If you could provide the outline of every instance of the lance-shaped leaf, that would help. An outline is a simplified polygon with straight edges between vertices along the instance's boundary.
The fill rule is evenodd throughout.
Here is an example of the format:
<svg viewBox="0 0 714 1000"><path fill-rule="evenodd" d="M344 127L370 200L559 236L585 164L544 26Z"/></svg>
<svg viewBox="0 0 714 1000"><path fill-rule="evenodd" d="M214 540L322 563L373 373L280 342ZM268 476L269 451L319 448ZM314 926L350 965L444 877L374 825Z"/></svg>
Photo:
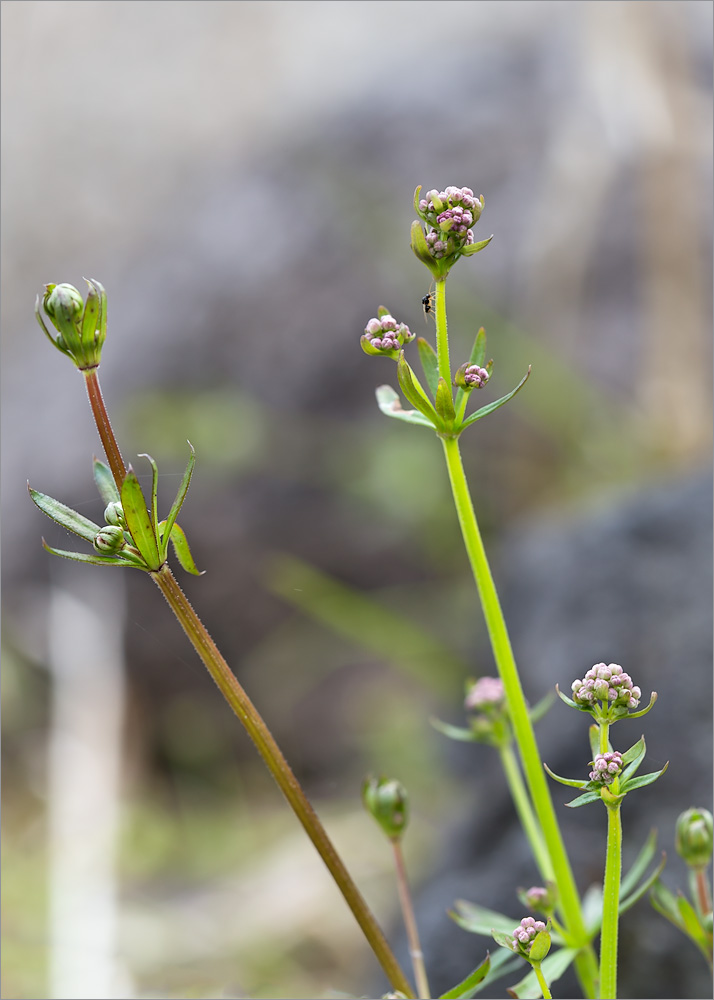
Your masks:
<svg viewBox="0 0 714 1000"><path fill-rule="evenodd" d="M475 988L484 980L491 968L491 963L490 956L487 952L486 958L477 968L454 987L442 995L438 1000L468 1000L473 997Z"/></svg>
<svg viewBox="0 0 714 1000"><path fill-rule="evenodd" d="M529 366L527 373L519 383L510 393L470 414L462 424L463 429L502 406L515 396L523 386L531 374L531 366Z"/></svg>
<svg viewBox="0 0 714 1000"><path fill-rule="evenodd" d="M31 488L28 482L28 490L31 498L39 509L58 524L92 544L101 527L97 524L58 501Z"/></svg>
<svg viewBox="0 0 714 1000"><path fill-rule="evenodd" d="M552 706L554 702L554 696L552 692L550 692L538 701L534 707L529 710L529 715L532 723L536 723L545 716Z"/></svg>
<svg viewBox="0 0 714 1000"><path fill-rule="evenodd" d="M158 570L162 563L159 552L157 536L158 532L154 531L139 482L131 466L130 466L121 488L121 501L127 526L136 547L145 561L149 570L154 571Z"/></svg>
<svg viewBox="0 0 714 1000"><path fill-rule="evenodd" d="M657 780L667 770L669 762L666 762L663 768L658 771L637 777L633 778L621 785L621 790L623 794L650 784Z"/></svg>
<svg viewBox="0 0 714 1000"><path fill-rule="evenodd" d="M601 796L598 792L589 791L564 804L569 808L577 808L600 800Z"/></svg>
<svg viewBox="0 0 714 1000"><path fill-rule="evenodd" d="M709 936L703 927L696 911L689 901L681 893L677 898L677 905L685 932L698 944L700 948L706 949L705 953L711 958L709 940Z"/></svg>
<svg viewBox="0 0 714 1000"><path fill-rule="evenodd" d="M656 830L652 829L629 870L622 878L620 890L620 900L624 899L635 887L647 868L654 856L656 850L657 834Z"/></svg>
<svg viewBox="0 0 714 1000"><path fill-rule="evenodd" d="M129 553L124 554L124 551L120 557L112 557L73 552L57 549L49 545L42 538L42 543L43 547L48 553L77 562L101 566L126 566L146 570L147 566L142 562L140 558Z"/></svg>
<svg viewBox="0 0 714 1000"><path fill-rule="evenodd" d="M383 385L376 388L376 396L379 408L386 415L403 421L428 427L433 429L433 422L416 410L404 410L399 396L391 386Z"/></svg>
<svg viewBox="0 0 714 1000"><path fill-rule="evenodd" d="M547 957L541 964L541 972L549 986L559 979L573 962L577 954L577 949L563 948ZM523 979L509 990L510 995L521 1000L536 1000L542 996L541 989L534 972L531 970Z"/></svg>
<svg viewBox="0 0 714 1000"><path fill-rule="evenodd" d="M476 336L467 364L482 367L484 362L486 346L486 336L484 328L481 327ZM455 409L461 420L469 394L462 387L458 387L455 399Z"/></svg>
<svg viewBox="0 0 714 1000"><path fill-rule="evenodd" d="M600 753L600 728L596 723L589 726L589 740L591 752L593 759ZM608 750L612 749L610 748L608 740Z"/></svg>
<svg viewBox="0 0 714 1000"><path fill-rule="evenodd" d="M622 755L622 761L624 765L627 765L620 776L621 785L627 783L629 779L633 777L643 760L646 752L646 747L643 735L637 742Z"/></svg>
<svg viewBox="0 0 714 1000"><path fill-rule="evenodd" d="M443 722L436 718L432 717L429 721L433 727L448 737L455 740L469 742L476 742L477 738L471 729L456 726Z"/></svg>
<svg viewBox="0 0 714 1000"><path fill-rule="evenodd" d="M436 396L439 380L437 355L431 344L424 338L419 337L417 340L417 345L427 384L433 396Z"/></svg>
<svg viewBox="0 0 714 1000"><path fill-rule="evenodd" d="M434 426L441 430L443 429L443 423L425 393L404 357L404 353L402 350L397 363L397 370L399 385L408 401L418 410L431 421Z"/></svg>
<svg viewBox="0 0 714 1000"><path fill-rule="evenodd" d="M484 240L468 245L461 251L461 255L468 257L482 250L490 243L493 238L493 234Z"/></svg>
<svg viewBox="0 0 714 1000"><path fill-rule="evenodd" d="M145 453L141 453L138 457L143 457L147 459L151 465L152 471L151 503L148 511L151 519L151 523L154 536L158 543L160 536L158 525L158 466L151 456ZM165 556L159 547L159 553L162 558L162 563Z"/></svg>
<svg viewBox="0 0 714 1000"><path fill-rule="evenodd" d="M558 696L564 703L570 707L578 709L583 709L584 706L574 701L564 694L560 689L558 685L556 685L555 689Z"/></svg>
<svg viewBox="0 0 714 1000"><path fill-rule="evenodd" d="M164 523L166 527L163 534L161 555L165 560L168 543L170 536L176 548L176 543L172 536L172 529L186 496L189 487L195 464L195 451L189 440L190 457L180 485L168 516ZM176 553L183 568L187 568L183 563L177 547ZM185 543L185 536L182 531L180 533ZM190 564L194 565L189 551ZM193 573L194 570L187 570Z"/></svg>
<svg viewBox="0 0 714 1000"><path fill-rule="evenodd" d="M636 712L628 712L625 717L631 719L638 718L648 713L654 705L658 697L657 692L652 692L650 698L649 704L643 709Z"/></svg>
<svg viewBox="0 0 714 1000"><path fill-rule="evenodd" d="M440 277L442 269L438 260L430 252L420 221L414 220L411 227L411 247L414 253L421 262L425 264L436 278Z"/></svg>
<svg viewBox="0 0 714 1000"><path fill-rule="evenodd" d="M448 430L453 428L456 415L453 402L451 388L443 377L438 380L435 402L436 410Z"/></svg>
<svg viewBox="0 0 714 1000"><path fill-rule="evenodd" d="M120 494L113 477L111 471L107 465L95 458L93 464L93 475L95 483L106 508L111 503L120 502Z"/></svg>
<svg viewBox="0 0 714 1000"><path fill-rule="evenodd" d="M185 534L179 525L174 522L167 536L167 529L168 521L166 520L159 523L159 532L162 537L162 551L165 560L166 547L170 538L174 551L179 562L183 569L193 575L203 575L204 571L199 571L192 556Z"/></svg>
<svg viewBox="0 0 714 1000"><path fill-rule="evenodd" d="M562 778L556 774L544 763L543 765L548 774L555 780L564 785L577 788L583 788L590 782L583 780Z"/></svg>
<svg viewBox="0 0 714 1000"><path fill-rule="evenodd" d="M663 851L660 863L651 874L638 888L625 898L620 893L620 901L618 909L618 913L621 915L631 908L638 900L644 896L657 880L664 869L666 862L666 853Z"/></svg>
<svg viewBox="0 0 714 1000"><path fill-rule="evenodd" d="M463 900L455 900L455 911L450 911L449 916L460 926L467 931L486 936L492 936L492 931L502 932L512 938L512 931L518 924L518 920L476 904Z"/></svg>

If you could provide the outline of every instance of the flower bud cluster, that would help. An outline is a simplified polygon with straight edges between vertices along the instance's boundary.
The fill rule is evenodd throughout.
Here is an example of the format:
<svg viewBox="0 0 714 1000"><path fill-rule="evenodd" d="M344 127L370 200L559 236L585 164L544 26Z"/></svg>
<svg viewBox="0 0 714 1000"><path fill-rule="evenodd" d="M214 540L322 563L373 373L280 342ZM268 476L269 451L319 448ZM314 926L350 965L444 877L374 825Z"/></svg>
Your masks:
<svg viewBox="0 0 714 1000"><path fill-rule="evenodd" d="M484 203L483 197L476 198L471 188L450 186L443 191L431 190L418 203L418 210L427 225L426 242L432 256L437 259L455 254L474 242L472 228L480 217Z"/></svg>
<svg viewBox="0 0 714 1000"><path fill-rule="evenodd" d="M467 711L490 711L502 708L505 701L505 695L503 683L499 678L485 676L476 681L468 690L464 702L464 706Z"/></svg>
<svg viewBox="0 0 714 1000"><path fill-rule="evenodd" d="M490 378L490 374L488 370L479 366L474 364L466 367L463 373L463 379L467 387L474 387L479 388L483 387Z"/></svg>
<svg viewBox="0 0 714 1000"><path fill-rule="evenodd" d="M602 785L610 785L616 777L620 774L623 765L622 754L616 751L596 755L595 759L591 762L593 769L589 775L590 780Z"/></svg>
<svg viewBox="0 0 714 1000"><path fill-rule="evenodd" d="M551 884L548 888L541 886L534 886L525 891L519 893L519 898L528 908L537 912L542 912L548 914L554 909L555 903L555 887Z"/></svg>
<svg viewBox="0 0 714 1000"><path fill-rule="evenodd" d="M513 950L528 956L532 944L537 934L542 931L546 931L546 925L543 921L537 920L529 916L523 918L518 926L513 930L513 940L514 938Z"/></svg>
<svg viewBox="0 0 714 1000"><path fill-rule="evenodd" d="M583 680L575 680L572 685L573 699L576 703L585 707L594 707L597 701L629 709L637 709L641 696L641 689L633 684L630 677L619 664L598 663L587 671Z"/></svg>
<svg viewBox="0 0 714 1000"><path fill-rule="evenodd" d="M374 355L379 354L396 358L404 344L414 340L414 335L406 324L397 322L391 314L385 314L378 318L370 319L361 340L362 346L366 353Z"/></svg>

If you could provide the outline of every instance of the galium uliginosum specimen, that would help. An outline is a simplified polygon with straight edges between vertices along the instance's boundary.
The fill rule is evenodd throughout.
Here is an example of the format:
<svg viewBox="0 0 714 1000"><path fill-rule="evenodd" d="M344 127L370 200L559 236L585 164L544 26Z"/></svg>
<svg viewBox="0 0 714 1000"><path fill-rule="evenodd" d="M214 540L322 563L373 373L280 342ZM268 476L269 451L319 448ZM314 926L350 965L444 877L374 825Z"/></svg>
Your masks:
<svg viewBox="0 0 714 1000"><path fill-rule="evenodd" d="M655 853L654 837L647 841L630 873L621 882L621 841L620 806L626 794L655 780L666 769L636 778L645 750L644 738L622 753L609 743L609 728L614 722L643 715L654 705L654 694L647 708L636 712L641 693L619 665L598 664L573 686L574 700L563 700L593 716L589 780L557 779L583 789L573 807L601 800L608 810L608 837L603 891L586 917L560 831L532 726L549 707L548 698L532 709L527 705L469 492L459 450L459 438L464 430L509 401L523 387L531 369L513 390L467 414L471 394L493 382L493 361L487 360L485 330L478 331L470 355L452 371L446 312L446 279L455 263L484 249L492 238L476 241L472 232L484 209L484 197L476 197L470 188L449 187L421 195L421 187L415 191L411 244L414 254L429 270L435 290L424 297L436 322L436 346L421 338L416 339L423 383L407 360L405 350L415 335L384 306L368 323L361 341L364 353L396 360L398 385L411 409L405 408L393 386L383 385L376 390L378 405L386 416L431 429L441 441L460 527L482 606L499 676L468 683L465 704L470 727L462 728L435 721L433 725L452 738L486 743L498 749L509 788L544 884L519 895L527 906L544 911L549 925L524 917L514 936L512 918L498 916L473 904L458 903L454 917L465 929L494 937L503 947L529 961L533 970L510 991L513 996L549 996L547 980L555 981L572 962L586 997L616 997L617 917L656 883L662 866L641 881ZM592 943L601 929L599 963ZM560 948L548 955L552 942ZM508 967L499 962L499 976Z"/></svg>
<svg viewBox="0 0 714 1000"><path fill-rule="evenodd" d="M59 351L69 357L84 378L91 408L108 463L94 461L94 479L105 505L104 526L96 523L43 493L30 489L31 499L46 515L91 545L93 552L71 552L44 546L49 552L72 560L107 567L132 567L145 571L157 585L230 707L240 720L336 882L394 990L403 996L414 997L413 990L392 952L384 936L262 718L235 677L175 579L167 559L170 542L180 566L191 574L198 574L186 538L177 521L191 481L195 460L192 446L186 472L166 518L158 519L158 470L155 462L145 454L152 471L151 501L148 507L132 466L126 467L114 434L99 384L98 371L107 330L107 296L99 281L88 281L89 291L85 302L77 289L70 284L49 284L36 304L36 317L46 335Z"/></svg>

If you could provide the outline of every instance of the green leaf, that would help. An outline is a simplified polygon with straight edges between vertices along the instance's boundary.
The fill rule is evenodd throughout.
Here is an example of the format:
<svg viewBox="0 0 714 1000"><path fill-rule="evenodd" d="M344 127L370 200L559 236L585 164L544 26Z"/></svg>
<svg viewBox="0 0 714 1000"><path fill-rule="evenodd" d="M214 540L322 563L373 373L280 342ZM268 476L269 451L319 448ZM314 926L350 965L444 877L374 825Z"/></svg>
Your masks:
<svg viewBox="0 0 714 1000"><path fill-rule="evenodd" d="M426 265L433 275L437 278L440 276L441 270L439 263L432 255L426 242L426 240L420 221L414 220L411 227L411 247L414 253L420 261Z"/></svg>
<svg viewBox="0 0 714 1000"><path fill-rule="evenodd" d="M426 396L417 379L404 357L405 352L401 351L397 365L397 370L399 385L408 401L418 410L428 418L437 429L443 430L443 424L436 411Z"/></svg>
<svg viewBox="0 0 714 1000"><path fill-rule="evenodd" d="M648 878L633 892L625 898L623 898L623 892L620 893L620 903L618 909L620 915L624 913L628 910L641 898L642 898L658 879L666 864L666 855L663 851L661 863L656 867Z"/></svg>
<svg viewBox="0 0 714 1000"><path fill-rule="evenodd" d="M621 783L620 789L623 794L652 783L658 779L667 770L669 762L667 762L661 770L638 777L633 778L625 783Z"/></svg>
<svg viewBox="0 0 714 1000"><path fill-rule="evenodd" d="M646 750L644 736L635 744L622 754L622 758L623 764L628 765L622 773L620 777L625 780L635 772L644 758Z"/></svg>
<svg viewBox="0 0 714 1000"><path fill-rule="evenodd" d="M458 741L475 742L476 738L472 730L461 727L454 726L432 717L429 721L434 728L450 738Z"/></svg>
<svg viewBox="0 0 714 1000"><path fill-rule="evenodd" d="M591 803L600 800L600 795L596 792L589 791L564 804L570 808L577 808Z"/></svg>
<svg viewBox="0 0 714 1000"><path fill-rule="evenodd" d="M632 865L626 874L622 878L620 890L620 898L623 899L635 886L646 870L655 854L657 838L657 831L653 828L650 832L643 846L640 850Z"/></svg>
<svg viewBox="0 0 714 1000"><path fill-rule="evenodd" d="M551 691L538 701L534 707L529 710L529 715L532 723L536 723L542 719L545 716L552 706L554 702L554 694Z"/></svg>
<svg viewBox="0 0 714 1000"><path fill-rule="evenodd" d="M500 931L512 936L513 928L519 924L518 920L470 902L462 900L457 900L454 905L456 909L448 914L465 930L490 937L493 930Z"/></svg>
<svg viewBox="0 0 714 1000"><path fill-rule="evenodd" d="M436 396L439 380L437 355L431 344L424 338L419 337L417 340L417 345L421 362L424 372L427 384L433 396Z"/></svg>
<svg viewBox="0 0 714 1000"><path fill-rule="evenodd" d="M489 971L491 966L490 956L487 952L486 959L471 973L452 989L441 995L440 1000L467 1000L474 996L474 988L484 980Z"/></svg>
<svg viewBox="0 0 714 1000"><path fill-rule="evenodd" d="M544 960L551 948L551 934L546 930L538 932L532 942L529 952L529 956L532 962L540 963Z"/></svg>
<svg viewBox="0 0 714 1000"><path fill-rule="evenodd" d="M160 557L157 536L154 532L150 518L139 482L133 470L130 466L123 482L121 492L121 501L127 526L136 547L145 561L149 570L154 571L159 569L162 563Z"/></svg>
<svg viewBox="0 0 714 1000"><path fill-rule="evenodd" d="M648 713L652 708L657 700L657 692L652 692L650 698L650 702L645 708L635 712L628 712L625 718L632 719L640 717Z"/></svg>
<svg viewBox="0 0 714 1000"><path fill-rule="evenodd" d="M470 365L476 364L482 367L485 355L486 341L485 329L481 327L476 336L467 364ZM456 412L463 418L464 400L468 395L463 388L459 387L457 390L454 404Z"/></svg>
<svg viewBox="0 0 714 1000"><path fill-rule="evenodd" d="M485 248L491 241L493 238L493 234L486 239L469 245L461 251L461 255L464 256L469 257Z"/></svg>
<svg viewBox="0 0 714 1000"><path fill-rule="evenodd" d="M529 366L528 371L521 381L510 393L472 413L462 424L462 429L466 427L504 405L517 394L526 382L531 373L531 367Z"/></svg>
<svg viewBox="0 0 714 1000"><path fill-rule="evenodd" d="M594 935L600 927L602 919L602 905L603 895L602 886L596 884L588 887L583 896L582 907L583 920L590 935Z"/></svg>
<svg viewBox="0 0 714 1000"><path fill-rule="evenodd" d="M589 726L589 738L591 753L593 759L600 753L600 728L596 723Z"/></svg>
<svg viewBox="0 0 714 1000"><path fill-rule="evenodd" d="M558 685L556 685L556 692L559 698L568 706L574 708L579 709L582 707L567 696L560 690Z"/></svg>
<svg viewBox="0 0 714 1000"><path fill-rule="evenodd" d="M162 551L161 553L164 560L166 556L168 540L171 535L173 526L184 501L189 487L195 464L195 451L189 440L188 444L191 452L187 466L184 475L169 513L168 517L164 523L167 527L163 535ZM182 566L184 566L177 549L176 553ZM199 572L196 570L187 570L190 572ZM193 565L193 559L189 560ZM185 537L181 531L181 536Z"/></svg>
<svg viewBox="0 0 714 1000"><path fill-rule="evenodd" d="M28 490L31 498L38 508L49 517L64 528L72 532L92 544L94 539L101 529L97 524L58 501L31 488L28 482Z"/></svg>
<svg viewBox="0 0 714 1000"><path fill-rule="evenodd" d="M120 502L120 494L115 482L112 474L108 466L99 460L95 458L93 464L93 474L95 483L106 508L111 503Z"/></svg>
<svg viewBox="0 0 714 1000"><path fill-rule="evenodd" d="M695 910L689 901L681 893L677 897L677 906L685 931L694 941L699 942L706 939L705 933L702 927L698 916Z"/></svg>
<svg viewBox="0 0 714 1000"><path fill-rule="evenodd" d="M204 571L198 570L192 556L185 534L178 523L174 522L170 530L167 535L167 531L168 519L159 523L159 531L162 537L162 549L165 559L166 548L169 538L173 546L175 554L182 568L187 572L193 575L203 575Z"/></svg>
<svg viewBox="0 0 714 1000"><path fill-rule="evenodd" d="M431 420L416 410L404 410L399 396L391 386L385 385L377 387L376 396L379 408L386 415L410 423L428 427L433 430L434 426Z"/></svg>
<svg viewBox="0 0 714 1000"><path fill-rule="evenodd" d="M135 568L145 569L147 568L136 559L128 557L105 557L83 553L78 553L57 549L47 544L43 538L42 543L44 549L51 554L78 562L101 566L129 566Z"/></svg>
<svg viewBox="0 0 714 1000"><path fill-rule="evenodd" d="M677 903L677 896L665 885L661 881L657 880L653 886L650 895L650 901L654 909L667 919L678 927L683 930L684 926L683 921Z"/></svg>
<svg viewBox="0 0 714 1000"><path fill-rule="evenodd" d="M158 543L160 536L158 525L158 468L156 463L151 456L145 453L141 453L138 457L143 457L147 459L151 466L152 472L151 504L148 510L150 516L154 536ZM161 563L165 558L165 552L161 553Z"/></svg>
<svg viewBox="0 0 714 1000"><path fill-rule="evenodd" d="M564 785L577 788L584 788L588 783L587 781L583 780L563 778L557 775L544 763L543 765L548 774L555 780Z"/></svg>
<svg viewBox="0 0 714 1000"><path fill-rule="evenodd" d="M439 378L435 401L436 410L442 419L448 429L452 428L456 417L452 396L452 390L444 378Z"/></svg>
<svg viewBox="0 0 714 1000"><path fill-rule="evenodd" d="M577 949L563 948L549 956L541 963L541 971L549 986L560 978L572 963L577 955ZM511 994L521 1000L536 1000L542 996L541 990L534 972L531 970L521 981L511 988Z"/></svg>

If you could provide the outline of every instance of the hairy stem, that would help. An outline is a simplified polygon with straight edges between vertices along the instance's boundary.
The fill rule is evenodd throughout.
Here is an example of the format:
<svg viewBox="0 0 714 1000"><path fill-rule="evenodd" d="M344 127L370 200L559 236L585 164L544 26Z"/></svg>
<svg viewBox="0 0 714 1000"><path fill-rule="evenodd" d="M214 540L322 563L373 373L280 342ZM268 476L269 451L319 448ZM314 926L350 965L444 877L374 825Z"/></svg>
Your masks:
<svg viewBox="0 0 714 1000"><path fill-rule="evenodd" d="M446 284L445 279L436 280L435 289L435 313L438 369L439 376L445 379L448 386L452 384L450 365L446 310Z"/></svg>
<svg viewBox="0 0 714 1000"><path fill-rule="evenodd" d="M317 850L340 890L394 989L413 997L411 988L371 911L352 879L269 730L233 673L175 579L168 565L164 564L160 569L150 574L162 593L217 686L253 741L262 758Z"/></svg>
<svg viewBox="0 0 714 1000"><path fill-rule="evenodd" d="M541 963L533 964L533 969L539 984L542 994L543 1000L552 1000L552 995L541 969Z"/></svg>
<svg viewBox="0 0 714 1000"><path fill-rule="evenodd" d="M105 405L100 386L97 367L81 369L85 380L85 384L96 426L107 458L108 464L114 478L117 487L120 491L126 473L126 469Z"/></svg>
<svg viewBox="0 0 714 1000"><path fill-rule="evenodd" d="M406 868L400 840L393 838L392 843L396 869L398 890L401 908L406 930L413 970L417 987L417 994L420 1000L429 1000L431 995L426 973L424 961L408 883Z"/></svg>
<svg viewBox="0 0 714 1000"><path fill-rule="evenodd" d="M620 802L613 806L607 805L608 818L607 849L603 891L603 906L600 955L600 997L604 1000L616 1000L617 990L618 917L622 861L621 857L622 835Z"/></svg>

